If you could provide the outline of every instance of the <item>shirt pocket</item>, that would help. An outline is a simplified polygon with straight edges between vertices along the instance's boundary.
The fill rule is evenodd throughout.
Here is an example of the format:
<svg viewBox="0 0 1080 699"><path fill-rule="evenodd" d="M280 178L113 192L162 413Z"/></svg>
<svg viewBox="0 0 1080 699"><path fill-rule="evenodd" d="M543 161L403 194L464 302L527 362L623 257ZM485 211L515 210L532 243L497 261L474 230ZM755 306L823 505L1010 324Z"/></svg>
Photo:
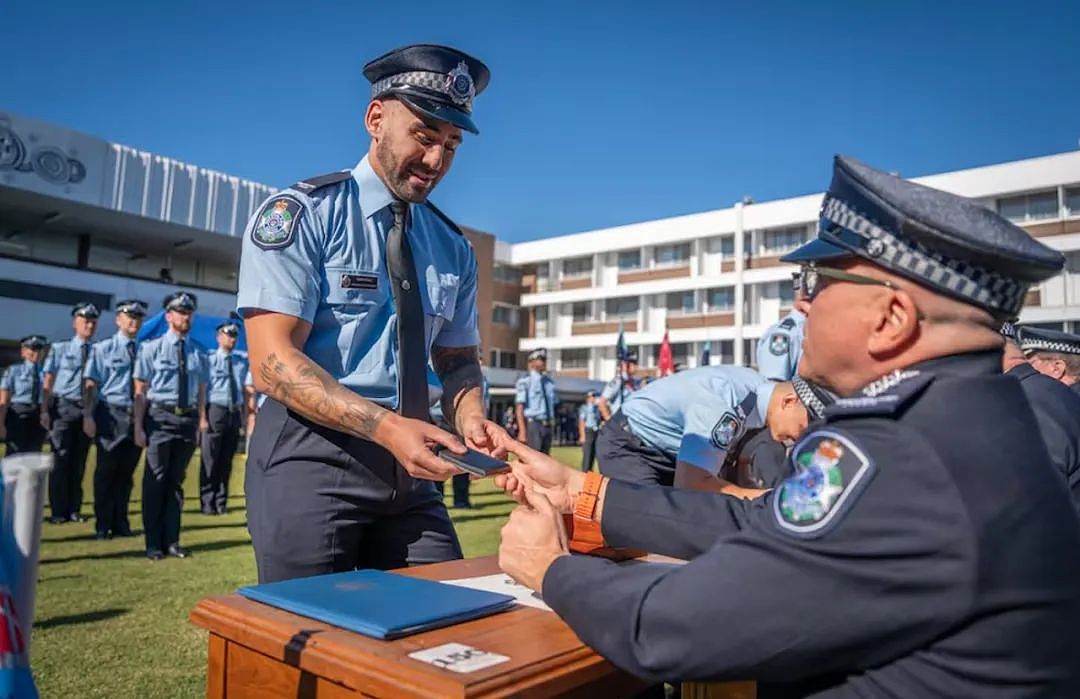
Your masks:
<svg viewBox="0 0 1080 699"><path fill-rule="evenodd" d="M460 279L459 275L451 273L440 273L433 267L428 267L425 272L423 300L425 313L426 338L429 349L445 323L453 321L457 303L457 296Z"/></svg>
<svg viewBox="0 0 1080 699"><path fill-rule="evenodd" d="M387 278L379 270L366 270L344 267L328 267L326 270L327 286L325 302L332 310L339 321L343 323L363 320L380 309L386 303L389 292Z"/></svg>

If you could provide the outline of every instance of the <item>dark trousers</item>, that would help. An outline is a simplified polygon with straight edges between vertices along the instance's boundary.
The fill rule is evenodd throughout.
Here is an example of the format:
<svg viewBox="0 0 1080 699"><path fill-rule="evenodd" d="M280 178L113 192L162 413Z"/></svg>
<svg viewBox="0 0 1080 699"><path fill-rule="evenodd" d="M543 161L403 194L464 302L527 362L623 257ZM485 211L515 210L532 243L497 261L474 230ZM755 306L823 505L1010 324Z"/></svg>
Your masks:
<svg viewBox="0 0 1080 699"><path fill-rule="evenodd" d="M458 559L463 553L436 482L412 479L383 447L316 424L268 398L258 412L248 455L245 474L248 526L254 548L260 583L362 568L386 569Z"/></svg>
<svg viewBox="0 0 1080 699"><path fill-rule="evenodd" d="M582 460L581 469L586 472L591 471L596 459L596 445L598 430L590 429L586 428L584 432L584 441L582 445Z"/></svg>
<svg viewBox="0 0 1080 699"><path fill-rule="evenodd" d="M184 415L177 415L166 409L152 404L149 408L145 428L148 444L142 489L143 521L147 551L165 551L171 546L179 543L179 538L183 500L182 486L187 466L194 453L198 417L194 410Z"/></svg>
<svg viewBox="0 0 1080 699"><path fill-rule="evenodd" d="M674 479L676 460L640 439L632 433L626 418L619 411L614 414L610 420L603 425L598 434L596 447L600 471L604 476L633 483L672 486Z"/></svg>
<svg viewBox="0 0 1080 699"><path fill-rule="evenodd" d="M80 512L83 499L83 488L82 484L90 441L83 430L82 402L58 398L53 408L50 439L54 455L54 467L49 477L49 495L51 516L67 519Z"/></svg>
<svg viewBox="0 0 1080 699"><path fill-rule="evenodd" d="M550 453L552 438L552 427L541 420L531 418L526 421L527 441L527 445L531 448L546 454Z"/></svg>
<svg viewBox="0 0 1080 699"><path fill-rule="evenodd" d="M5 443L7 456L27 452L41 452L47 432L41 425L39 407L35 405L20 403L14 403L9 406L5 419L6 437Z"/></svg>
<svg viewBox="0 0 1080 699"><path fill-rule="evenodd" d="M201 508L204 513L222 513L226 512L228 483L231 475L233 457L237 450L239 437L241 414L238 408L231 411L226 407L210 404L207 409L207 415L209 430L203 433L201 441L201 467L199 476Z"/></svg>
<svg viewBox="0 0 1080 699"><path fill-rule="evenodd" d="M456 474L451 478L452 484L453 507L470 507L470 488L471 478L469 474ZM445 481L441 484L443 497L445 495Z"/></svg>
<svg viewBox="0 0 1080 699"><path fill-rule="evenodd" d="M132 409L122 406L114 406L99 402L95 408L97 455L93 482L94 496L95 527L97 531L125 534L131 531L128 513L130 498L133 487L133 474L143 450L134 443Z"/></svg>

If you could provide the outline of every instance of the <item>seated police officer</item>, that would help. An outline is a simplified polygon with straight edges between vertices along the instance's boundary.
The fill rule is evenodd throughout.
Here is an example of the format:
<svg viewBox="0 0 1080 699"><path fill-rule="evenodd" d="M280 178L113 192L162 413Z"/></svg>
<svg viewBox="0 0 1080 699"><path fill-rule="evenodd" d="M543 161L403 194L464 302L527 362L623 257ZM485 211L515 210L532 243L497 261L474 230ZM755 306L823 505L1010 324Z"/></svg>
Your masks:
<svg viewBox="0 0 1080 699"><path fill-rule="evenodd" d="M117 302L115 320L118 331L115 335L94 345L85 373L84 396L84 433L97 443L94 482L95 539L104 539L113 536L132 536L128 512L133 483L133 474L143 449L134 442L134 367L138 349L137 337L147 311L147 304L140 300L130 299Z"/></svg>
<svg viewBox="0 0 1080 699"><path fill-rule="evenodd" d="M585 643L626 671L651 679L757 679L760 697L1080 697L1080 531L1074 511L1037 433L1036 420L1016 379L1001 375L1001 321L1018 313L1029 285L1060 272L1064 258L980 203L917 185L840 156L822 208L818 238L785 258L804 264L807 322L800 374L842 396L791 450L797 474L757 500L627 484L561 466L518 444L514 476L497 479L532 506L517 507L502 532L500 567L542 595ZM685 566L640 565L621 567L596 556L567 556L560 512L574 512L570 544L580 550L593 540L691 559Z"/></svg>
<svg viewBox="0 0 1080 699"><path fill-rule="evenodd" d="M145 342L139 348L135 371L135 440L137 445L147 449L142 491L142 509L147 558L159 561L167 555L182 559L191 554L179 544L183 498L182 487L187 467L195 451L197 430L207 431L206 407L207 365L203 348L189 335L197 301L193 294L180 291L167 296L163 305L169 330L161 336Z"/></svg>
<svg viewBox="0 0 1080 699"><path fill-rule="evenodd" d="M54 466L49 478L50 521L54 523L69 521L81 522L85 520L81 513L83 497L83 479L90 440L83 431L83 389L85 370L91 353L92 341L101 311L92 303L78 303L72 310L74 337L70 340L54 343L43 367L43 399L41 407L41 423L50 432L49 437L54 456Z"/></svg>
<svg viewBox="0 0 1080 699"><path fill-rule="evenodd" d="M748 497L759 495L761 490L753 483L733 483L735 458L745 438L765 427L776 442L793 442L806 427L810 419L820 419L825 405L802 380L798 380L799 391L792 382L776 383L766 379L752 369L735 366L704 366L677 373L655 382L632 394L623 402L622 407L600 430L597 445L600 474L628 482L735 493Z"/></svg>
<svg viewBox="0 0 1080 699"><path fill-rule="evenodd" d="M1080 336L1059 331L1027 326L1022 326L1018 337L1019 345L1032 367L1041 373L1061 382L1075 392L1080 393Z"/></svg>
<svg viewBox="0 0 1080 699"><path fill-rule="evenodd" d="M42 335L31 335L20 339L20 352L22 361L6 368L0 381L0 435L6 445L5 454L10 456L19 453L41 451L46 434L40 419L40 406L42 402L42 370L41 363L47 341Z"/></svg>
<svg viewBox="0 0 1080 699"><path fill-rule="evenodd" d="M777 381L787 381L796 375L801 354L806 315L799 310L801 298L801 277L799 273L793 273L792 279L794 298L794 307L785 317L768 328L758 341L756 349L757 370L766 378Z"/></svg>
<svg viewBox="0 0 1080 699"><path fill-rule="evenodd" d="M246 470L247 515L261 582L365 567L388 568L460 558L460 545L435 482L460 471L432 453L435 446L465 453L457 437L429 423L426 372L429 359L444 387L443 416L470 447L491 451L499 427L485 418L478 350L475 254L459 229L427 200L430 193L448 171L465 131L478 132L471 116L472 98L486 87L490 72L481 62L455 49L421 44L396 50L369 63L363 71L373 87L364 122L372 141L368 153L353 170L310 179L270 198L252 219L243 243L238 302L245 326L256 389L268 396L258 412Z"/></svg>
<svg viewBox="0 0 1080 699"><path fill-rule="evenodd" d="M219 325L216 329L218 348L207 355L208 368L207 417L208 429L202 433L201 445L200 496L202 514L218 515L227 513L228 485L232 470L232 462L238 446L241 427L245 424L245 413L247 405L244 382L248 372L248 358L234 351L239 337L239 324L229 321Z"/></svg>

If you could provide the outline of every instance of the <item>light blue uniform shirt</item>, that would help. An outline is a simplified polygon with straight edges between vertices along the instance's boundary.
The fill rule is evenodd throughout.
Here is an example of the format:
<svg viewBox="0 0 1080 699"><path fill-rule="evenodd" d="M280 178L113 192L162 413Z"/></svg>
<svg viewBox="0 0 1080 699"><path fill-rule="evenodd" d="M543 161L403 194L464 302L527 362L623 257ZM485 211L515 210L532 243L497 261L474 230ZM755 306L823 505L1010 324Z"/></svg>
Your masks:
<svg viewBox="0 0 1080 699"><path fill-rule="evenodd" d="M613 414L620 409L625 399L641 387L639 380L632 376L625 379L620 376L614 378L607 383L599 396L606 401L610 412Z"/></svg>
<svg viewBox="0 0 1080 699"><path fill-rule="evenodd" d="M254 308L296 316L313 324L303 352L343 385L381 405L397 408L398 398L396 311L384 252L387 235L393 223L392 194L372 170L365 155L346 180L313 190L309 195L292 188L268 200L268 205L283 196L291 197L300 207L281 243L261 244L255 240L264 211L253 217L244 239L238 286L238 310L242 315ZM429 358L431 346L462 347L479 345L476 300L476 261L470 243L426 205L410 204L408 239L416 268L425 316L424 348Z"/></svg>
<svg viewBox="0 0 1080 699"><path fill-rule="evenodd" d="M88 344L87 362L91 353L92 343L84 341L80 338L76 337L70 340L56 343L52 346L43 368L44 374L54 374L53 394L61 398L77 401L82 399L84 374L83 372L82 347Z"/></svg>
<svg viewBox="0 0 1080 699"><path fill-rule="evenodd" d="M10 395L9 400L13 403L40 405L41 399L42 372L40 367L34 363L24 360L7 368L0 379L0 389L8 391ZM34 395L34 376L36 372L38 377L37 386L37 395Z"/></svg>
<svg viewBox="0 0 1080 699"><path fill-rule="evenodd" d="M584 425L587 430L598 430L600 426L600 421L601 417L598 406L595 402L591 404L586 403L581 405L578 412L579 420L584 420Z"/></svg>
<svg viewBox="0 0 1080 699"><path fill-rule="evenodd" d="M756 355L758 370L765 378L777 381L787 381L797 374L798 363L801 356L806 316L798 310L792 310L787 316L770 327L759 339L756 349Z"/></svg>
<svg viewBox="0 0 1080 699"><path fill-rule="evenodd" d="M515 403L524 405L523 411L525 419L554 420L556 400L554 381L547 375L531 370L527 375L518 379L516 383Z"/></svg>
<svg viewBox="0 0 1080 699"><path fill-rule="evenodd" d="M179 354L177 345L180 338L170 329L162 336L142 343L139 349L135 371L135 379L148 383L146 397L151 402L159 402L175 405L179 398ZM197 408L198 394L198 385L208 383L208 373L206 356L201 346L188 335L185 340L184 353L186 358L188 386L188 408Z"/></svg>
<svg viewBox="0 0 1080 699"><path fill-rule="evenodd" d="M769 400L776 385L749 368L733 366L707 366L683 371L652 382L626 399L621 409L634 435L671 457L715 474L719 473L729 448L734 445L746 430L764 427Z"/></svg>
<svg viewBox="0 0 1080 699"><path fill-rule="evenodd" d="M128 408L132 405L130 384L134 365L128 352L129 344L135 346L137 358L138 343L136 339L129 337L118 331L115 335L94 345L85 373L85 378L96 382L98 399L111 405Z"/></svg>
<svg viewBox="0 0 1080 699"><path fill-rule="evenodd" d="M208 403L227 408L241 408L244 403L244 389L246 378L250 373L248 367L248 359L241 353L236 351L226 352L220 347L207 355L209 378L207 392ZM233 378L235 386L235 397L230 398L230 391L228 369L230 355Z"/></svg>

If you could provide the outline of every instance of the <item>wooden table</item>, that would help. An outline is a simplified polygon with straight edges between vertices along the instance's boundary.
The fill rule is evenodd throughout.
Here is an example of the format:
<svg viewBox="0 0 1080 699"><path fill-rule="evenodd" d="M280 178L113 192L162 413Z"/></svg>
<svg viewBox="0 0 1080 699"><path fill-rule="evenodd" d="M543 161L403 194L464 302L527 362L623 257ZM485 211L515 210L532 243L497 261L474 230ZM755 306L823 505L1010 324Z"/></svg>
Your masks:
<svg viewBox="0 0 1080 699"><path fill-rule="evenodd" d="M380 641L231 594L203 599L190 614L193 623L210 631L207 688L209 699L278 698L341 699L347 697L547 697L551 696L610 697L630 696L645 684L621 672L582 643L553 612L519 605L507 612L391 641ZM467 674L452 672L409 657L409 653L449 643L459 643L510 657L509 661ZM495 556L412 568L398 572L428 579L456 579L498 573Z"/></svg>

